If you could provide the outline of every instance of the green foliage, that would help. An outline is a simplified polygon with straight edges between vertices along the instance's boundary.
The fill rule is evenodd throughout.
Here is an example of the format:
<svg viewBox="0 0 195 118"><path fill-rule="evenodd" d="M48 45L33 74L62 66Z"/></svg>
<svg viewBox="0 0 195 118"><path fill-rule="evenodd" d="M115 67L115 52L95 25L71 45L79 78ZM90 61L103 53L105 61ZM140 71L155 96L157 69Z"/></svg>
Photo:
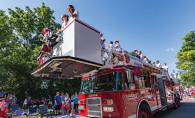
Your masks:
<svg viewBox="0 0 195 118"><path fill-rule="evenodd" d="M135 51L130 52L128 54L132 56L136 56L136 55Z"/></svg>
<svg viewBox="0 0 195 118"><path fill-rule="evenodd" d="M179 62L175 63L177 64L177 68L181 70L180 74L181 78L181 83L184 85L190 86L191 85L195 85L195 33L194 31L190 31L190 33L188 33L182 38L184 41L182 46L179 52L177 52L177 58Z"/></svg>
<svg viewBox="0 0 195 118"><path fill-rule="evenodd" d="M43 43L39 40L38 35L42 33L42 29L46 27L50 29L55 32L56 28L60 28L60 24L55 22L55 18L53 15L54 11L52 10L43 3L42 2L42 6L35 8L32 11L27 5L24 10L18 7L14 9L16 10L8 9L9 16L5 14L5 11L0 10L0 65L1 69L0 74L0 87L8 93L12 92L18 96L19 100L22 100L29 95L33 98L39 98L43 96L47 97L48 93L54 96L56 91L63 92L61 91L68 92L74 92L79 90L80 84L80 79L70 80L53 80L53 79L46 81L41 80L40 78L36 78L30 75L30 71L31 71L39 65L35 60L41 50L41 46ZM47 83L47 88L42 88L43 82Z"/></svg>

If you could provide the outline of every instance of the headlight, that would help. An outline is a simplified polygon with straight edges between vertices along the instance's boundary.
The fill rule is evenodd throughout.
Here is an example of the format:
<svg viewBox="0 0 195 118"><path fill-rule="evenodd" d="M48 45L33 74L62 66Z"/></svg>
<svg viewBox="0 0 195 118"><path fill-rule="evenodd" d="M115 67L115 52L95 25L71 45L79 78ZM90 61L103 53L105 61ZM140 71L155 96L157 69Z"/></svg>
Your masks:
<svg viewBox="0 0 195 118"><path fill-rule="evenodd" d="M114 107L112 107L104 106L103 109L103 111L108 112L113 112L114 111Z"/></svg>
<svg viewBox="0 0 195 118"><path fill-rule="evenodd" d="M80 105L79 104L78 109L83 110L84 110L84 105Z"/></svg>

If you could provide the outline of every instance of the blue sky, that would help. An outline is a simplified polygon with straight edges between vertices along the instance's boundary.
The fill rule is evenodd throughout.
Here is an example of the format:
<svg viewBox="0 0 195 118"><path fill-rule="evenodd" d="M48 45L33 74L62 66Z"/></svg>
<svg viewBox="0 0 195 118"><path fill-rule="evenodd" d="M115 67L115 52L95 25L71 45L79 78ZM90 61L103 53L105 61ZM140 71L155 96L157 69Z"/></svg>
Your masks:
<svg viewBox="0 0 195 118"><path fill-rule="evenodd" d="M85 22L99 30L105 35L102 37L106 39L106 47L109 41L119 40L122 48L128 51L132 51L136 49L143 52L143 56L144 55L154 62L154 61L159 60L163 66L165 61L169 67L169 73L174 69L177 71L175 63L177 62L176 54L180 50L183 41L181 39L189 32L194 29L195 25L194 21L195 17L194 13L195 9L195 1L193 0L183 1L185 0L119 0L56 0L54 3L54 0L44 0L46 1L38 0L0 0L0 9L6 10L9 8L14 9L15 7L19 7L23 9L28 5L31 9L35 7L40 7L43 1L47 7L48 6L55 11L54 15L56 18L56 22L61 24L62 22L60 18L61 14L68 14L67 9L67 5L71 4L78 10L80 15L80 19Z"/></svg>

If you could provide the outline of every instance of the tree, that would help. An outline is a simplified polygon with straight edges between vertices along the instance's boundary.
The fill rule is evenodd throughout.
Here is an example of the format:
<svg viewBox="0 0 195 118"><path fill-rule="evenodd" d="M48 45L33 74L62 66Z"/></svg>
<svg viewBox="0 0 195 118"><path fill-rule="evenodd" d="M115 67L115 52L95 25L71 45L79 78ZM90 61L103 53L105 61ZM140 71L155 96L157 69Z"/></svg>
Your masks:
<svg viewBox="0 0 195 118"><path fill-rule="evenodd" d="M183 41L182 46L179 52L177 52L177 56L178 62L176 64L178 69L182 70L180 71L181 81L183 81L182 85L189 85L187 86L194 85L195 85L195 31L190 31L190 33L188 33L181 39L185 41L184 42Z"/></svg>
<svg viewBox="0 0 195 118"><path fill-rule="evenodd" d="M46 96L53 93L53 94L57 91L64 91L68 92L69 88L71 92L78 91L78 87L73 87L72 83L80 85L80 81L76 80L51 80L44 82L40 78L36 78L30 75L31 71L39 65L35 60L41 50L41 46L44 42L39 41L38 35L42 33L42 29L46 27L50 29L55 32L56 28L60 28L60 24L55 22L55 18L53 15L54 11L52 10L43 3L41 7L37 7L32 10L26 5L25 10L18 7L14 8L16 10L8 9L9 16L4 13L6 11L0 10L0 44L0 65L1 69L0 74L0 87L7 92L12 92L18 95L20 99L24 99L25 96L30 95L35 98L42 96ZM42 83L48 83L48 90L41 88ZM66 87L63 86L66 85Z"/></svg>
<svg viewBox="0 0 195 118"><path fill-rule="evenodd" d="M132 56L136 56L136 55L135 51L130 52L128 54Z"/></svg>

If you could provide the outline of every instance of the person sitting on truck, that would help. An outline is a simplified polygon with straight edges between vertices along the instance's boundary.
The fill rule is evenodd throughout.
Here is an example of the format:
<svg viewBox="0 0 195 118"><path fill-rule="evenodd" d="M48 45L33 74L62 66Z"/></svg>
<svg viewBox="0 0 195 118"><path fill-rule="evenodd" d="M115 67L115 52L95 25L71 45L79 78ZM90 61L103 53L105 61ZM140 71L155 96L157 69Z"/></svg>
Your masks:
<svg viewBox="0 0 195 118"><path fill-rule="evenodd" d="M134 50L135 54L135 58L136 56L139 60L140 58L140 57L138 53L137 49Z"/></svg>
<svg viewBox="0 0 195 118"><path fill-rule="evenodd" d="M116 47L115 45L116 51L118 51L122 53L122 49L119 43L119 41L115 41L115 43Z"/></svg>
<svg viewBox="0 0 195 118"><path fill-rule="evenodd" d="M69 16L65 14L63 14L62 13L61 18L63 22L63 23L61 27L61 29L66 28L64 27L68 24L69 18Z"/></svg>
<svg viewBox="0 0 195 118"><path fill-rule="evenodd" d="M108 47L113 50L115 50L115 48L113 44L113 41L110 41Z"/></svg>
<svg viewBox="0 0 195 118"><path fill-rule="evenodd" d="M161 68L161 62L160 64L159 60L156 61L156 66L160 68Z"/></svg>
<svg viewBox="0 0 195 118"><path fill-rule="evenodd" d="M156 62L153 62L153 66L156 66L155 63Z"/></svg>
<svg viewBox="0 0 195 118"><path fill-rule="evenodd" d="M138 53L140 57L141 60L144 61L144 56L143 56L141 51L138 52Z"/></svg>
<svg viewBox="0 0 195 118"><path fill-rule="evenodd" d="M146 56L144 56L144 62L148 63L148 58L147 60Z"/></svg>
<svg viewBox="0 0 195 118"><path fill-rule="evenodd" d="M70 21L71 21L75 18L79 19L79 12L78 11L74 9L73 5L68 5L67 9L68 9L69 14L70 12Z"/></svg>
<svg viewBox="0 0 195 118"><path fill-rule="evenodd" d="M164 68L168 73L168 66L167 68L166 63L163 64L165 65L161 67Z"/></svg>

